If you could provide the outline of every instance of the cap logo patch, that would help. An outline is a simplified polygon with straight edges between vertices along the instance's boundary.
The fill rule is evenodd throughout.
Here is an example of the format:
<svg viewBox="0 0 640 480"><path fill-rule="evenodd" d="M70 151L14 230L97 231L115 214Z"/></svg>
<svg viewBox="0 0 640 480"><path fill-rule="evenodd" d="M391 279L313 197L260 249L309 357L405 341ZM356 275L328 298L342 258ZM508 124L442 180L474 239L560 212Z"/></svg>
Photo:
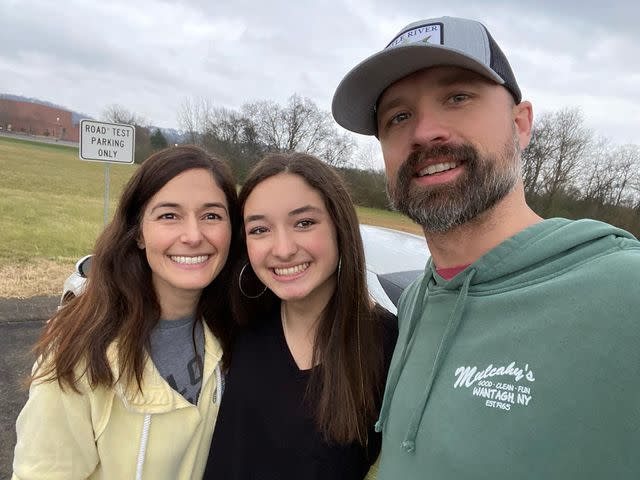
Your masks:
<svg viewBox="0 0 640 480"><path fill-rule="evenodd" d="M406 45L416 43L443 45L443 27L442 23L434 23L415 27L400 34L388 44L386 48L390 48L402 45Z"/></svg>

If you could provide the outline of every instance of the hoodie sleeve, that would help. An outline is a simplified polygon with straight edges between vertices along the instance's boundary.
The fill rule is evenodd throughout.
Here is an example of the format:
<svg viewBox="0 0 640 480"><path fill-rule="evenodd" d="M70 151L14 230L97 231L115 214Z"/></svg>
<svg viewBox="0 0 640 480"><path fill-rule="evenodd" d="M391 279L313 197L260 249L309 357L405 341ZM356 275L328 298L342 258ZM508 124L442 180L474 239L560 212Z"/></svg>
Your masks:
<svg viewBox="0 0 640 480"><path fill-rule="evenodd" d="M16 422L17 441L14 456L12 480L71 480L88 478L95 469L99 460L92 425L90 399L88 394L79 394L67 389L63 392L56 381L32 383L27 401Z"/></svg>

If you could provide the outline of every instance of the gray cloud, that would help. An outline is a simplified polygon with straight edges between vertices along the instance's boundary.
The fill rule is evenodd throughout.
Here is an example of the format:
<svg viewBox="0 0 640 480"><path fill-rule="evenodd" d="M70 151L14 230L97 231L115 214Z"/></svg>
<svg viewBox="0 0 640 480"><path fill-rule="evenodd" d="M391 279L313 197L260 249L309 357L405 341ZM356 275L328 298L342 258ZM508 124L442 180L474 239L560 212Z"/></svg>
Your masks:
<svg viewBox="0 0 640 480"><path fill-rule="evenodd" d="M251 1L215 2L196 0L173 2L146 0L126 4L123 0L98 3L78 0L61 4L43 0L26 2L0 0L0 91L40 98L97 116L107 105L118 103L160 126L177 126L176 113L185 97L206 97L219 106L237 108L249 100L268 99L283 103L294 92L311 98L328 110L333 92L343 75L355 64L385 45L403 25L421 18L444 15L465 16L483 21L508 55L526 97L532 99L536 111L551 110L565 106L582 106L587 120L597 133L609 136L615 141L640 143L640 94L636 90L640 74L640 36L634 24L640 12L637 2L629 0L612 5L595 2L539 1L535 5L497 0L471 4L460 0L436 1L426 4L413 0L344 0L332 2Z"/></svg>

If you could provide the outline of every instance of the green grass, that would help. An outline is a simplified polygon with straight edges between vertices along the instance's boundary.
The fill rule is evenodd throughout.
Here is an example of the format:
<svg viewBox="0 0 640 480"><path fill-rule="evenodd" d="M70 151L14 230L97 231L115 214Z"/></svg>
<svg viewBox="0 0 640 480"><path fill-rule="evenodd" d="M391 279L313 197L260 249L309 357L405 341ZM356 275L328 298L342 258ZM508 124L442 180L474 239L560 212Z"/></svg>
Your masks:
<svg viewBox="0 0 640 480"><path fill-rule="evenodd" d="M421 227L408 218L396 212L365 207L356 207L358 217L361 223L382 226L416 234L419 235L424 235Z"/></svg>
<svg viewBox="0 0 640 480"><path fill-rule="evenodd" d="M104 163L80 161L77 148L12 139L0 137L0 241L0 260L27 261L33 257L56 259L76 258L91 250L97 236L103 227ZM110 214L113 214L117 199L125 183L136 167L128 165L110 165Z"/></svg>

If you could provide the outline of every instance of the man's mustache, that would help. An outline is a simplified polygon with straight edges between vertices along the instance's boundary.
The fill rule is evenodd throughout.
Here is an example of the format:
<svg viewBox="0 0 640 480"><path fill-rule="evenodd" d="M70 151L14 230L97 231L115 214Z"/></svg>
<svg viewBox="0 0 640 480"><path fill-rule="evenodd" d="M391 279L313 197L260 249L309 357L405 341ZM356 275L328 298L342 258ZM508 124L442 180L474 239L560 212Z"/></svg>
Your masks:
<svg viewBox="0 0 640 480"><path fill-rule="evenodd" d="M442 144L418 149L411 152L405 161L402 165L398 174L399 178L409 178L413 177L416 168L426 160L433 158L444 158L457 163L474 163L478 157L477 151L471 145L465 144Z"/></svg>

